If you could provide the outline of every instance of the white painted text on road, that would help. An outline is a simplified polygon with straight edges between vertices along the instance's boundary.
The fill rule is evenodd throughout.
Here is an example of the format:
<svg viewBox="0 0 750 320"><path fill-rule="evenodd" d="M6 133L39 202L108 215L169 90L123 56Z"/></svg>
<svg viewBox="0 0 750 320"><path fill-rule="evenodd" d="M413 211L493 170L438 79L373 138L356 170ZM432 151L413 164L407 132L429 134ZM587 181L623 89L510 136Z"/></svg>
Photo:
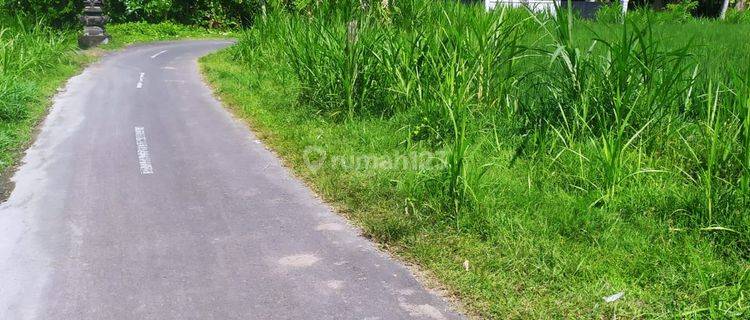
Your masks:
<svg viewBox="0 0 750 320"><path fill-rule="evenodd" d="M135 127L135 136L137 148L137 152L138 156L141 174L145 175L149 175L154 173L149 152L145 130L143 127Z"/></svg>
<svg viewBox="0 0 750 320"><path fill-rule="evenodd" d="M145 77L145 73L141 72L139 78L139 80L136 87L139 89L143 87L143 82Z"/></svg>

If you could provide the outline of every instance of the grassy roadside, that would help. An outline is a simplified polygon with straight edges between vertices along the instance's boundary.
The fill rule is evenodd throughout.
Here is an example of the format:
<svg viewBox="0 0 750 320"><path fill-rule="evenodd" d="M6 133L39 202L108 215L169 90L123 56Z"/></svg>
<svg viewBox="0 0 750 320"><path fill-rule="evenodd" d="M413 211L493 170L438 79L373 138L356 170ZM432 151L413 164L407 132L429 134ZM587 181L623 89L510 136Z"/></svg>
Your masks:
<svg viewBox="0 0 750 320"><path fill-rule="evenodd" d="M40 23L34 24L8 17L0 17L3 22L0 31L0 171L6 179L10 177L13 169L34 137L36 128L46 114L56 92L63 87L67 79L82 71L88 64L95 61L102 52L121 48L136 43L165 40L196 38L222 38L227 33L211 32L202 28L178 25L170 23L155 24L131 23L111 25L108 30L114 40L100 49L81 51L77 48L77 32L68 30L55 30ZM11 186L3 185L0 194L7 194L12 190Z"/></svg>
<svg viewBox="0 0 750 320"><path fill-rule="evenodd" d="M33 92L27 96L23 97L23 101L11 103L22 103L28 112L21 121L0 121L0 172L5 172L14 166L23 152L34 137L36 126L46 114L47 110L51 103L51 99L57 91L68 79L80 71L93 58L82 55L71 57L69 61L46 70L44 75L35 75L25 79L22 86Z"/></svg>
<svg viewBox="0 0 750 320"><path fill-rule="evenodd" d="M76 43L75 36L72 32L53 30L40 23L35 24L7 17L0 17L3 26L0 30L0 91L0 171L7 178L25 149L33 138L36 126L46 114L51 98L66 80L81 70L92 58L74 51ZM3 195L12 189L3 184Z"/></svg>
<svg viewBox="0 0 750 320"><path fill-rule="evenodd" d="M289 166L324 198L342 213L363 228L364 233L408 261L416 264L448 286L449 292L458 296L471 313L481 318L545 318L549 316L593 316L582 310L576 310L581 304L579 293L572 300L557 296L541 297L533 291L541 293L565 284L545 283L542 288L528 287L528 272L548 270L544 260L560 258L560 252L543 252L549 244L534 245L533 230L512 230L503 246L496 246L470 234L458 233L451 227L409 211L410 202L420 200L410 198L398 191L399 186L411 182L399 180L398 173L343 171L333 167L323 167L319 170L310 170L303 151L312 146L323 149L326 154L347 157L355 157L360 154L385 154L396 151L398 143L391 138L400 128L383 122L361 123L350 125L335 123L315 115L313 110L297 103L298 84L280 64L250 69L232 62L230 51L223 51L201 59L202 71L220 99L238 116L246 120L261 139L283 158ZM518 265L504 260L516 258L515 253L541 264L537 270L521 270ZM524 204L517 200L508 206L533 206L532 210L556 205L544 202ZM516 181L506 187L520 191L526 187ZM463 262L469 261L470 272L465 272ZM585 303L597 304L593 294ZM533 252L524 252L528 246L535 247ZM422 220L416 223L411 219Z"/></svg>
<svg viewBox="0 0 750 320"><path fill-rule="evenodd" d="M298 93L295 81L278 75L289 73L265 64L271 70L249 69L232 62L229 52L225 51L202 59L204 73L220 98L239 116L249 122L260 138L281 156L291 168L337 209L363 228L365 234L439 279L474 314L481 318L568 318L663 317L711 307L707 304L734 301L746 292L747 265L741 261L727 262L697 234L670 232L670 227L651 216L635 218L628 221L598 213L579 216L576 209L586 206L579 200L565 195L551 195L529 189L527 177L534 175L534 168L527 164L505 169L496 175L494 182L503 186L494 200L501 211L494 216L506 228L487 230L457 230L455 226L411 210L429 197L420 198L403 191L417 182L413 176L396 172L343 170L334 166L311 171L304 157L304 151L312 145L330 155L348 158L369 154L386 155L400 152L397 124L380 121L364 122L350 125L332 122L314 114L314 110L298 105L295 97ZM601 297L625 290L628 296L615 304L604 304ZM708 290L717 283L738 283L723 290ZM512 150L503 150L506 162L512 157ZM469 262L469 272L464 269L464 261ZM596 230L597 234L584 234L589 230Z"/></svg>
<svg viewBox="0 0 750 320"><path fill-rule="evenodd" d="M702 108L712 81L725 80L747 55L746 42L735 41L740 32L721 36L727 41L702 37L730 28L747 31L747 26L725 26L703 21L684 25L655 25L654 34L666 34L668 39L640 38L641 44L613 44L608 55L586 49L591 46L591 29L613 34L616 40L624 30L613 25L591 23L570 37L550 23L545 25L563 34L551 35L539 47L552 43L563 49L541 64L545 71L487 75L480 60L510 53L521 67L533 71L539 55L502 51L515 45L501 42L496 48L480 46L495 29L491 18L456 5L444 11L416 10L424 18L360 16L359 48L346 47L348 17L337 16L335 9L321 17L274 16L242 37L237 46L202 59L203 71L221 99L246 121L303 178L325 198L363 228L366 234L434 275L480 318L741 318L747 315L750 272L743 240L748 229L745 210L724 199L722 222L734 223L737 231L711 227L713 222L688 220L702 215L701 191L679 172L687 159L672 155L686 150L681 138L702 149L699 132L693 130L704 127ZM695 35L707 43L692 57L709 65L695 90L696 109L689 114L666 107L673 101L658 101L674 120L656 130L646 130L649 139L631 139L637 147L619 146L622 158L604 159L612 134L620 132L595 121L612 121L603 105L615 91L600 87L618 80L608 76L619 71L622 81L642 81L635 63L642 45L660 62L681 61L693 67L679 52L668 54L656 47L677 48ZM452 172L393 165L412 154L458 154L466 167L457 171L469 201L457 211L454 186L446 187ZM489 92L478 79L482 76L519 87L520 82L539 75L549 88L524 87L518 92ZM553 125L557 111L580 108L581 114L562 114L559 125L545 132L519 133L527 116L543 117L538 123ZM564 70L561 55L593 78L581 78L585 91L565 92L576 70ZM462 107L452 84L468 86L470 92L483 92L488 98L469 96L467 107ZM642 86L628 85L624 98L669 94ZM517 27L526 35L539 35L526 20L501 26L511 39ZM532 138L538 144L519 157L519 146ZM650 106L634 99L626 105L639 113ZM535 109L521 109L534 100L511 100L537 94ZM613 303L605 303L602 298L623 291L625 296ZM463 70L455 78L441 77L456 65ZM463 140L452 136L465 128L467 145L454 147ZM556 94L566 101L557 108L548 98ZM440 128L446 118L456 120L452 129ZM423 52L419 59L408 56L417 45ZM570 124L599 111L588 123ZM720 55L703 55L709 48L721 48ZM460 118L460 108L467 108L465 127ZM729 190L730 194L742 202L740 190ZM313 155L327 159L322 165L308 156ZM443 18L453 21L455 25L435 24ZM460 48L449 52L439 51L452 44ZM654 167L660 169L648 174L634 174ZM649 66L651 71L666 68L667 64ZM615 182L599 191L606 178ZM642 134L627 123L629 134ZM666 141L651 152L653 141ZM599 65L613 68L598 74ZM624 57L618 62L600 57ZM425 61L429 68L411 64ZM670 131L669 126L681 126L680 131ZM651 127L653 120L642 118Z"/></svg>

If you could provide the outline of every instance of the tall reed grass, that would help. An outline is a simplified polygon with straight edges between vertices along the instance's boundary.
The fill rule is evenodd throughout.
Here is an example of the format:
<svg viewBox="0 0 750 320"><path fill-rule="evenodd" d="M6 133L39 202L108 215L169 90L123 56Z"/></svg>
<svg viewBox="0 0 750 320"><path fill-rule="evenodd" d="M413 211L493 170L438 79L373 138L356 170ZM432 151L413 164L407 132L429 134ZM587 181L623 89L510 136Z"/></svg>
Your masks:
<svg viewBox="0 0 750 320"><path fill-rule="evenodd" d="M267 75L280 63L278 79L300 86L294 107L360 142L326 141L339 147L364 144L370 149L443 151L446 164L440 172L403 172L383 174L391 183L377 188L403 188L407 226L446 225L468 239L493 240L493 246L509 246L509 240L494 234L546 232L546 236L525 235L541 242L537 258L515 252L507 255L539 262L533 267L560 272L548 256L557 254L581 258L566 274L574 278L589 265L592 280L614 271L589 259L605 259L609 253L598 251L584 258L578 243L615 252L641 251L629 275L642 288L694 294L693 275L679 275L670 289L652 288L670 281L656 277L658 265L674 263L698 273L713 268L714 255L729 265L750 259L750 69L744 62L749 48L738 33L720 33L701 20L673 26L642 11L615 23L581 21L562 8L555 16L505 8L488 13L479 6L468 6L455 1L401 0L384 7L381 2L342 1L312 3L302 11L275 10L242 35L238 44L228 52L234 62ZM692 314L721 311L731 315L749 310L739 294L747 285L725 278L722 286L707 280L700 288L716 291L688 299L694 302L668 306ZM691 258L675 243L689 243L688 248L712 248L704 263ZM376 226L390 237L399 233L386 226ZM397 138L383 139L367 135L386 132ZM662 249L643 243L666 239ZM731 25L734 31L750 31L746 25ZM535 208L536 204L558 204L559 208ZM261 90L261 83L250 82L249 90ZM729 40L706 43L707 39L717 37ZM520 210L530 217L513 216ZM633 239L651 239L636 245ZM733 275L745 274L729 267ZM547 289L555 285L535 283ZM546 274L536 281L549 281ZM624 314L639 315L632 309Z"/></svg>
<svg viewBox="0 0 750 320"><path fill-rule="evenodd" d="M721 75L710 74L695 55L696 47L688 38L680 46L666 46L647 16L633 18L601 35L588 35L579 41L576 28L586 28L565 10L558 10L557 16L533 15L517 10L502 9L488 14L481 9L450 2L433 5L427 1L409 0L384 9L376 2L364 9L357 2L313 5L304 15L277 11L246 33L235 53L239 60L252 60L254 48L278 45L301 83L301 102L338 121L351 121L356 117L401 117L410 134L407 142L427 144L450 151L444 189L450 209L458 214L472 198L467 196L467 174L483 166L467 167L468 147L487 137L480 133L498 121L521 139L517 146L519 157L548 164L548 168L560 173L572 192L597 195L591 206L607 205L620 189L639 182L642 175L658 176L655 180L684 176L687 183L705 191L700 204L683 208L694 216L707 216L690 224L697 228L716 226L741 231L742 237L727 236L747 245L748 226L730 216L744 215L745 208L730 204L744 197L742 183L715 183L729 180L730 171L713 168L742 150L739 132L742 122L726 123L725 118L742 119L743 78L738 76L721 83L707 84ZM731 99L717 98L715 88L722 87L736 95ZM665 145L679 149L673 160L662 150ZM734 199L717 208L715 203L717 195ZM695 110L701 105L710 106L719 113Z"/></svg>
<svg viewBox="0 0 750 320"><path fill-rule="evenodd" d="M61 64L70 62L73 52L72 48L71 35L63 31L56 31L45 25L44 21L30 23L19 17L14 18L0 17L2 24L0 28L0 120L6 122L13 122L23 120L28 114L28 103L36 94L35 83L29 80Z"/></svg>

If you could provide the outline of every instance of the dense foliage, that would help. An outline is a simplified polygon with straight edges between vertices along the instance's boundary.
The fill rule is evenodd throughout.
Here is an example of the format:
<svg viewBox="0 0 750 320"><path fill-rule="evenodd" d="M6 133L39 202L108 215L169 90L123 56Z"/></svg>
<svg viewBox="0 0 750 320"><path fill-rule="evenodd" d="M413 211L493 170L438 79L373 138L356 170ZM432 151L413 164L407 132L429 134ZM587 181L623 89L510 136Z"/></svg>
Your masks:
<svg viewBox="0 0 750 320"><path fill-rule="evenodd" d="M401 246L424 265L430 265L485 317L613 318L612 313L629 317L658 316L746 317L750 311L746 298L750 287L750 108L750 44L747 40L750 25L690 20L674 24L672 12L656 15L645 12L633 13L624 24L578 21L561 12L555 19L504 9L489 15L480 8L418 0L406 0L363 7L356 0L349 5L313 4L301 14L275 11L243 36L238 45L219 57L230 60L211 72L232 98L256 103L241 105L254 121L270 127L288 156L300 162L304 148L311 146L348 157L425 152L444 154L445 167L438 171L374 166L361 170L331 166L312 172L300 166L329 196L346 203L374 238ZM625 290L627 299L614 305L601 305L601 296ZM472 273L461 270L463 259L472 260Z"/></svg>
<svg viewBox="0 0 750 320"><path fill-rule="evenodd" d="M256 14L260 12L261 0L158 0L154 1L140 0L125 0L121 1L108 1L108 13L116 22L135 21L144 21L151 22L172 21L185 24L192 24L215 28L221 28L247 26L251 24Z"/></svg>
<svg viewBox="0 0 750 320"><path fill-rule="evenodd" d="M105 0L105 9L112 22L148 22L152 23L169 21L183 24L187 24L213 28L232 28L250 26L258 15L262 14L264 4L271 10L283 9L292 11L307 10L317 1L305 0ZM0 9L7 15L13 16L18 14L27 16L27 20L34 21L42 20L56 27L65 27L78 24L78 16L81 12L83 7L83 1L55 0L0 0ZM341 0L326 1L334 4ZM378 2L374 0L367 0L371 2Z"/></svg>
<svg viewBox="0 0 750 320"><path fill-rule="evenodd" d="M107 13L114 22L163 22L167 21L216 28L228 28L251 25L256 17L262 14L264 4L270 10L283 8L289 11L308 11L322 1L312 0L105 0ZM83 7L83 1L53 0L0 0L0 9L13 14L20 13L30 16L32 20L44 19L57 27L73 25L77 23L77 17ZM717 17L721 8L722 0L676 0L642 1L630 1L630 8L654 8L672 13L677 20L696 16ZM746 0L730 0L731 6L744 9ZM363 0L358 3L363 6L382 3L382 0ZM332 5L346 2L346 0L330 0L322 2ZM460 0L464 3L482 3L477 0ZM620 1L601 1L616 6ZM733 15L738 10L731 10ZM390 1L397 4L401 1Z"/></svg>
<svg viewBox="0 0 750 320"><path fill-rule="evenodd" d="M260 12L260 4L262 0L121 0L105 0L107 13L114 22L139 21L156 22L171 21L186 24L192 24L210 27L218 27L225 28L251 24L256 14ZM83 1L54 0L0 0L3 9L11 13L19 13L29 15L33 20L44 19L56 26L66 26L78 23L77 17L81 12L83 5Z"/></svg>

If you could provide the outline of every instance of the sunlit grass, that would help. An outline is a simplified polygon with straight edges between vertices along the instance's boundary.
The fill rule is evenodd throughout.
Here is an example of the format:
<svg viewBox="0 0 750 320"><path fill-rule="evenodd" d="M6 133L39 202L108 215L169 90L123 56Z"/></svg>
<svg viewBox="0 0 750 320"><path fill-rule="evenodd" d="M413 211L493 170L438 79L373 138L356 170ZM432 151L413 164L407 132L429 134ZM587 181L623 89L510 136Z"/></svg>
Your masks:
<svg viewBox="0 0 750 320"><path fill-rule="evenodd" d="M699 20L678 24L642 12L619 24L571 20L563 13L556 19L509 10L487 14L479 7L415 0L398 2L393 8L363 11L355 7L325 4L302 15L275 12L241 36L239 45L204 60L204 70L224 100L234 106L294 168L331 201L363 227L367 234L428 269L462 297L470 310L487 318L747 317L750 217L748 210L748 53L748 25ZM354 157L371 154L404 154L415 151L444 152L446 165L437 170L345 170L329 166L313 172L304 163L303 151L311 145L325 149L327 154ZM601 297L624 291L622 300L606 304ZM352 21L357 21L356 37L352 38Z"/></svg>
<svg viewBox="0 0 750 320"><path fill-rule="evenodd" d="M86 59L75 54L75 38L72 32L55 30L45 25L43 21L32 23L16 17L0 17L0 89L0 170L4 171L15 163L17 157L31 138L34 126L45 113L47 104L46 99L52 95L59 84L76 71Z"/></svg>

